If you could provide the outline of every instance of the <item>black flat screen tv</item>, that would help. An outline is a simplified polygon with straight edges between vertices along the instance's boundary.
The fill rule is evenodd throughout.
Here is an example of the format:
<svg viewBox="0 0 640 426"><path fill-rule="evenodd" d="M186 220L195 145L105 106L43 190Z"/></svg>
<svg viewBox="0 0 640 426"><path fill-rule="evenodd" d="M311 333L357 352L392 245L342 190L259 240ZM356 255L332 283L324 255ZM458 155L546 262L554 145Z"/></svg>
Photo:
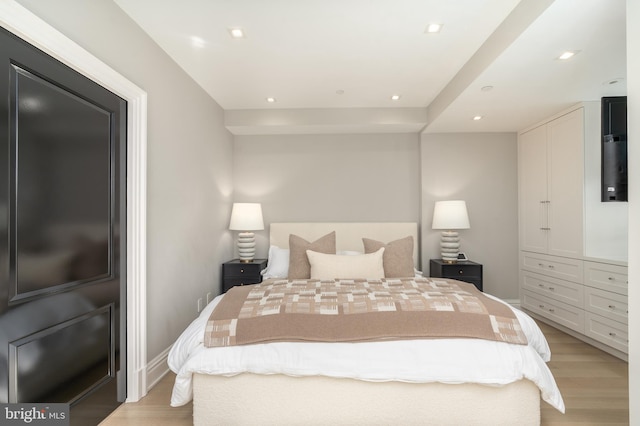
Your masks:
<svg viewBox="0 0 640 426"><path fill-rule="evenodd" d="M628 201L627 158L627 99L625 95L615 97L603 97L601 101L602 124L601 145L601 202Z"/></svg>

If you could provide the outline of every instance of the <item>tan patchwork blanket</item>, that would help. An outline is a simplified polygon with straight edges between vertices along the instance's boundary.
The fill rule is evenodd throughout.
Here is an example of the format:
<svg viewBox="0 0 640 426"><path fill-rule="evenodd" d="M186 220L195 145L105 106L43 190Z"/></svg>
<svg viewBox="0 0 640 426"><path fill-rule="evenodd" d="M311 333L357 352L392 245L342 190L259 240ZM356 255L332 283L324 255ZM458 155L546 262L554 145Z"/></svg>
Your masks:
<svg viewBox="0 0 640 426"><path fill-rule="evenodd" d="M403 279L362 280L272 280L254 285L234 287L227 292L210 316L205 331L204 346L213 347L284 341L355 342L397 339L446 338L478 338L526 345L527 340L516 317L509 307L486 296L471 284L439 278L407 278Z"/></svg>

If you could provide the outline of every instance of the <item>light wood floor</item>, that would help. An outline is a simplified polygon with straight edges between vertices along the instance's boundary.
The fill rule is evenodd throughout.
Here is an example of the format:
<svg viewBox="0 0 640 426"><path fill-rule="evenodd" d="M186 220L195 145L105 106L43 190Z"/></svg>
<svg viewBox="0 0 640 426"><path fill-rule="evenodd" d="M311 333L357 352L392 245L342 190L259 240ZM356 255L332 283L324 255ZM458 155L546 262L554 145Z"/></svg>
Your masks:
<svg viewBox="0 0 640 426"><path fill-rule="evenodd" d="M604 426L629 425L628 368L627 363L552 327L538 322L551 347L552 359L548 364L555 378L565 403L566 411L564 415L545 403L542 404L541 417L543 425L563 426L576 425L600 425Z"/></svg>
<svg viewBox="0 0 640 426"><path fill-rule="evenodd" d="M541 413L542 425L558 426L589 425L609 426L629 424L628 415L628 364L606 353L545 324L539 323L549 343L552 353L552 361L548 364L555 378L566 405L566 414L561 414L543 401ZM103 422L100 426L152 426L186 426L192 424L192 404L174 409L168 405L174 377L172 373L164 377L141 402L122 405Z"/></svg>

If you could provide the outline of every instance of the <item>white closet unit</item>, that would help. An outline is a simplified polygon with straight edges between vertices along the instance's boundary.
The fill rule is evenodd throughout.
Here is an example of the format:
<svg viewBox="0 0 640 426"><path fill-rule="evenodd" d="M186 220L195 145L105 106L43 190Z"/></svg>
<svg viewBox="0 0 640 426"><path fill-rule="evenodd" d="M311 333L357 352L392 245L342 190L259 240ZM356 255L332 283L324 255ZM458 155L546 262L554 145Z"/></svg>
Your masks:
<svg viewBox="0 0 640 426"><path fill-rule="evenodd" d="M592 184L599 176L600 170L593 167L594 159L599 157L599 144L600 102L590 102L579 104L519 133L518 141L520 272L521 306L539 318L564 327L585 340L623 358L627 352L627 283L625 262L621 262L615 239L611 243L612 251L611 258L589 259L585 243L596 239L584 237L595 233L587 226L598 226L595 222L586 219L596 209L599 222L609 221L626 222L627 218L620 204L595 205L591 191L600 189ZM608 238L606 234L596 243L600 246Z"/></svg>
<svg viewBox="0 0 640 426"><path fill-rule="evenodd" d="M583 109L581 108L567 113L520 135L519 142L519 158L521 213L521 223L522 249L542 253L560 256L577 257L582 256L583 204L583 148L584 144L583 127Z"/></svg>
<svg viewBox="0 0 640 426"><path fill-rule="evenodd" d="M585 291L584 306L586 315L585 334L590 337L628 354L628 284L627 267L590 261L584 261L584 287Z"/></svg>

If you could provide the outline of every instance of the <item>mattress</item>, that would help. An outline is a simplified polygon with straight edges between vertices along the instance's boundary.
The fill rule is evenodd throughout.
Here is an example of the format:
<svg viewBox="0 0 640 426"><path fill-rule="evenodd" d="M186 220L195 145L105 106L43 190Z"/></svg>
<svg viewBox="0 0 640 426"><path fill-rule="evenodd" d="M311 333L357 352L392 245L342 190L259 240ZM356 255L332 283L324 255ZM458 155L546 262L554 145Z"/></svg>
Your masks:
<svg viewBox="0 0 640 426"><path fill-rule="evenodd" d="M295 377L320 376L339 379L344 378L370 382L469 384L496 386L507 385L527 378L539 388L542 399L563 413L564 402L553 377L546 364L551 355L547 341L537 325L528 315L512 307L528 340L528 345L519 345L502 342L461 338L424 339L353 343L281 342L225 347L206 348L203 343L207 320L224 295L215 298L189 326L174 344L168 358L169 367L177 374L171 398L171 406L184 405L193 399L193 374L200 374L230 377L247 373L259 375L281 375Z"/></svg>

